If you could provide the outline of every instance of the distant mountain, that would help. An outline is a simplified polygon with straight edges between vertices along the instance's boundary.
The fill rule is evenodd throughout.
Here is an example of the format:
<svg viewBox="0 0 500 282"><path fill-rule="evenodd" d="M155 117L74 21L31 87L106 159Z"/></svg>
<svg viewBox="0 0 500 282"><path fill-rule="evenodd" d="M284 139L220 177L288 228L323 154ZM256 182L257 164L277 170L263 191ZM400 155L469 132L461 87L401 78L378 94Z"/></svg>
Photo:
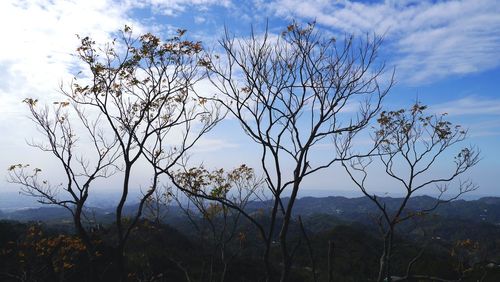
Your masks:
<svg viewBox="0 0 500 282"><path fill-rule="evenodd" d="M294 212L296 215L309 216L316 214L321 214L334 215L340 219L350 221L367 221L367 215L377 215L378 211L374 203L366 197L350 198L335 196L328 197L304 197L295 201ZM478 222L487 222L496 224L500 224L500 197L486 197L476 200L467 201L465 200L458 200L448 203L441 204L433 213L445 217L451 217L459 219L470 220ZM414 196L409 202L406 209L407 212L416 211L433 207L437 199L429 196ZM379 199L385 203L388 210L393 210L397 208L403 199L399 198L384 197ZM250 209L259 209L271 207L271 202L256 202L248 204ZM283 202L285 205L288 201L287 197Z"/></svg>
<svg viewBox="0 0 500 282"><path fill-rule="evenodd" d="M41 221L50 223L53 222L70 222L72 219L70 212L64 208L53 206L44 206L36 208L15 209L4 211L0 211L0 219L14 220L23 222L32 221ZM115 207L111 206L104 207L90 207L86 209L86 218L92 221L95 220L104 223L112 223L115 219ZM138 204L125 205L123 209L123 216L132 216L137 212ZM177 217L183 212L178 207L172 206L167 209L163 209L160 213L167 214L170 216ZM143 211L143 215L145 215L146 211Z"/></svg>
<svg viewBox="0 0 500 282"><path fill-rule="evenodd" d="M328 197L304 197L297 200L294 207L294 211L295 215L301 215L307 217L323 214L333 216L338 219L344 221L352 221L365 222L371 219L378 214L375 204L365 197L349 198L338 196L332 196ZM440 205L434 212L442 217L447 218L460 219L477 222L486 222L496 224L500 224L500 197L485 197L477 200L468 201L464 200L458 200ZM0 219L8 219L24 221L47 221L66 220L71 219L69 212L63 208L46 206L44 207L0 212ZM408 212L432 207L437 202L435 198L428 196L417 196L412 198L407 207ZM101 208L93 207L88 209L87 215L106 222L113 221L115 211L113 207ZM270 208L272 203L270 200L265 202L250 202L247 207L250 212ZM402 198L396 198L386 197L381 199L389 210L394 210L402 200ZM171 206L166 210L161 211L169 217L177 217L182 216L182 210L176 206ZM124 215L131 215L137 211L137 204L131 204L124 207ZM285 198L282 203L286 205L288 198Z"/></svg>

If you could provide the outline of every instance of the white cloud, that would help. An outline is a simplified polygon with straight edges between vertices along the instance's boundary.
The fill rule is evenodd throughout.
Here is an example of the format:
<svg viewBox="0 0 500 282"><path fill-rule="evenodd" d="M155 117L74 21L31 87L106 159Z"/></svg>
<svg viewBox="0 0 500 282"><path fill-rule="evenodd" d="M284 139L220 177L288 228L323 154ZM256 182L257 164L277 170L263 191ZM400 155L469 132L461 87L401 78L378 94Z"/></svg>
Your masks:
<svg viewBox="0 0 500 282"><path fill-rule="evenodd" d="M199 140L193 148L192 152L190 153L204 153L209 152L222 151L227 149L238 148L239 146L238 144L232 143L224 139L214 138L205 137L200 139Z"/></svg>
<svg viewBox="0 0 500 282"><path fill-rule="evenodd" d="M0 47L0 74L2 78L0 85L0 110L3 114L10 108L19 106L19 102L26 96L41 98L57 94L57 90L60 83L69 81L75 71L79 69L79 61L72 55L79 44L75 34L89 35L97 42L104 43L110 41L114 34L126 24L133 26L135 31L139 33L149 30L157 31L158 26L149 22L147 18L135 19L131 17L134 9L139 7L148 8L153 12L157 9L168 9L172 11L184 11L186 7L193 6L203 9L211 5L219 5L228 6L232 3L228 0L221 1L209 0L142 0L136 1L126 0L4 0L0 2L0 27L4 40ZM144 21L148 25L140 24Z"/></svg>
<svg viewBox="0 0 500 282"><path fill-rule="evenodd" d="M18 101L26 96L45 97L55 93L61 81L67 81L77 63L75 58L71 55L76 49L78 42L75 34L90 35L99 42L104 42L110 39L112 33L123 27L127 23L134 23L127 15L125 10L111 1L68 1L64 0L46 1L0 1L0 25L2 29L2 35L5 40L0 46L0 62L4 79L0 85L0 96L2 100L14 98Z"/></svg>
<svg viewBox="0 0 500 282"><path fill-rule="evenodd" d="M487 98L483 98L474 96L470 96L464 98L440 104L433 105L431 108L432 111L436 113L446 113L451 116L478 115L482 116L487 115L496 115L500 116L500 99Z"/></svg>
<svg viewBox="0 0 500 282"><path fill-rule="evenodd" d="M429 109L436 114L441 114L446 113L451 119L456 120L464 127L468 129L470 137L479 137L496 136L500 135L500 99L475 96L470 96L451 101L444 103L432 105Z"/></svg>
<svg viewBox="0 0 500 282"><path fill-rule="evenodd" d="M149 7L153 12L170 16L174 16L179 13L183 12L189 7L194 7L200 11L206 11L210 6L217 5L225 7L229 7L231 4L231 0L128 0L129 5L137 7Z"/></svg>
<svg viewBox="0 0 500 282"><path fill-rule="evenodd" d="M200 24L204 23L206 22L206 18L201 16L195 16L194 19L195 23Z"/></svg>
<svg viewBox="0 0 500 282"><path fill-rule="evenodd" d="M389 1L374 3L364 3L348 1L337 1L317 0L311 1L289 0L276 0L265 6L268 10L281 16L305 18L311 20L315 19L320 24L334 28L344 32L360 34L368 32L373 32L385 35L394 59L390 62L397 66L399 79L414 84L427 83L452 75L461 75L478 72L494 68L500 65L500 18L500 6L496 0L481 0L439 1L435 3L428 1Z"/></svg>
<svg viewBox="0 0 500 282"><path fill-rule="evenodd" d="M500 119L495 119L497 120L491 120L473 123L474 124L466 124L466 125L469 130L470 136L475 138L479 138L495 136L499 136L500 134Z"/></svg>

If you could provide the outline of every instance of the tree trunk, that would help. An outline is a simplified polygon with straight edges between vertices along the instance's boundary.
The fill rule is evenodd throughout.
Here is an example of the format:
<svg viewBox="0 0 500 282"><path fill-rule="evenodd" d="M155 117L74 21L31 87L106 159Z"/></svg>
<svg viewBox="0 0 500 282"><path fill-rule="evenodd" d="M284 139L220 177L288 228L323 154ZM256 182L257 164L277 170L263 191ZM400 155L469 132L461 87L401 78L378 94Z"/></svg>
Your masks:
<svg viewBox="0 0 500 282"><path fill-rule="evenodd" d="M333 266L334 248L334 242L330 240L328 242L328 282L333 282Z"/></svg>
<svg viewBox="0 0 500 282"><path fill-rule="evenodd" d="M86 196L81 202L77 204L75 211L73 215L73 219L75 227L76 232L78 236L82 241L85 246L86 250L89 267L87 275L88 281L94 281L94 269L93 265L94 251L94 247L89 235L87 231L84 227L81 221L81 217L83 210L83 203L85 202Z"/></svg>
<svg viewBox="0 0 500 282"><path fill-rule="evenodd" d="M125 281L126 279L124 255L125 242L122 221L122 213L124 205L127 199L128 194L129 182L131 170L131 164L126 164L125 166L123 188L121 198L116 210L116 222L118 234L118 245L116 249L116 261L120 277L119 281Z"/></svg>
<svg viewBox="0 0 500 282"><path fill-rule="evenodd" d="M384 237L384 247L383 252L380 258L379 272L378 276L377 281L380 282L386 281L391 282L392 280L391 262L392 248L394 228L395 227L391 226Z"/></svg>
<svg viewBox="0 0 500 282"><path fill-rule="evenodd" d="M287 207L283 221L282 227L279 234L282 259L282 268L280 281L283 282L288 281L289 273L291 268L292 260L293 258L289 255L287 247L287 235L291 218L292 210L298 192L300 181L298 175L300 167L296 169L295 176L295 181L290 199L287 205Z"/></svg>

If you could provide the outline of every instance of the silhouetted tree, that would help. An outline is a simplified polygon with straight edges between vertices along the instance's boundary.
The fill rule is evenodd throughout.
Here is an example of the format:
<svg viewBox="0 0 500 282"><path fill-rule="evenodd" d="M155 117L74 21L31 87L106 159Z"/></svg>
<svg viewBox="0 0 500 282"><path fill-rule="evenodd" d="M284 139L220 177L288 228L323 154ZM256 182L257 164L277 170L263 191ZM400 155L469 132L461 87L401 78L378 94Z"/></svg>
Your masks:
<svg viewBox="0 0 500 282"><path fill-rule="evenodd" d="M82 124L86 127L96 148L96 157L88 156L98 159L94 169L89 167L89 163L83 160L76 164L83 168L83 174L75 172L75 165L71 162L76 132L70 125L65 116L56 111L56 121L51 121L45 112L37 112L34 107L37 101L30 99L26 99L34 119L44 131L50 145L49 149L62 163L68 179L65 189L72 196L75 207L82 206L87 196L90 181L99 176L108 176L105 169L109 167L120 168L121 194L116 209L116 228L117 232L116 255L116 263L123 281L125 274L124 248L131 232L141 216L144 204L157 188L162 174L174 167L177 163L204 133L208 132L219 118L218 110L207 106L204 100L198 99L194 90L194 84L202 78L199 68L207 63L199 55L202 50L200 42L194 42L184 39L185 30L179 30L175 36L165 41L149 33L135 37L130 27L126 26L116 39L100 47L90 37L83 37L77 51L77 56L86 67L83 77L75 78L68 89L61 87L62 94L67 100L57 105L74 105ZM141 159L151 161L151 185L139 200L139 207L130 220L124 221L123 209L131 189L131 178ZM20 172L13 174L13 180L23 185L28 193L38 196L44 202L66 206L73 203L55 199L53 187L38 182L35 169L35 176ZM73 185L77 182L75 178L83 176L88 178L88 183L78 185L79 194L75 196ZM13 171L23 167L13 166ZM42 145L37 147L46 150Z"/></svg>
<svg viewBox="0 0 500 282"><path fill-rule="evenodd" d="M101 118L90 120L81 107L76 103L62 102L55 102L52 108L45 106L40 107L37 100L29 98L24 100L30 111L31 119L43 135L45 142L30 141L28 145L50 153L59 161L64 177L65 183L55 184L44 177L40 168L31 168L30 165L17 164L9 167L9 182L21 185L21 193L35 197L39 203L61 206L71 213L76 232L81 238L90 254L93 248L90 236L84 225L84 211L86 202L88 198L91 185L99 178L107 178L117 172L118 159L121 155L117 147L118 139L112 136L106 136L100 128ZM91 148L79 146L82 140L91 140ZM83 130L78 131L71 123L79 121L78 125L83 126ZM73 114L77 117L72 120ZM61 195L62 191L66 192Z"/></svg>
<svg viewBox="0 0 500 282"><path fill-rule="evenodd" d="M303 180L321 170L329 167L336 162L353 158L343 153L319 158L312 157L316 148L343 134L354 136L364 129L379 111L382 100L392 85L391 76L385 83L379 84L385 65L376 65L377 53L382 39L375 37L357 41L351 35L341 40L321 35L313 23L303 26L293 23L280 36L274 36L266 31L261 37L252 32L249 38L235 39L226 31L225 37L220 40L221 51L211 56L208 74L213 84L220 92L213 97L208 97L224 106L240 123L243 130L260 148L260 161L267 187L273 198L273 205L270 212L271 223L266 227L263 236L266 246L263 258L267 270L268 280L272 280L269 262L269 254L273 237L278 233L282 267L280 280L287 282L297 244L291 245L287 237L292 217L292 210ZM290 198L285 205L282 200L284 192L289 192ZM277 216L283 216L282 226L276 226ZM291 173L286 172L288 166L292 166Z"/></svg>
<svg viewBox="0 0 500 282"><path fill-rule="evenodd" d="M479 151L472 147L463 147L454 158L450 166L451 170L448 174L440 175L435 170L438 165L442 167L441 159L446 159L446 154L452 147L466 138L467 131L458 125L454 125L445 119L445 115L425 115L423 111L427 108L418 102L407 110L403 109L389 112L383 111L378 119L379 127L373 136L374 143L378 151L378 157L356 158L341 163L355 184L367 198L371 200L376 206L381 215L378 220L379 227L383 235L383 249L380 259L380 265L377 281L386 281L398 280L392 276L391 261L394 247L393 243L397 225L411 218L429 213L437 208L441 204L455 200L463 194L472 191L478 188L470 181L459 181L455 187L456 194L445 198L445 194L449 189L450 183L479 162ZM402 200L394 207L390 208L377 193L368 189L367 177L370 173L369 168L374 162L384 168L386 174L400 184L400 191L404 193ZM421 192L434 185L437 189L438 197L433 205L423 209L409 211L407 207L415 193ZM342 142L337 142L337 149L340 154L350 151L353 141L345 137ZM415 261L411 261L404 279L419 278L425 278L425 275L414 275L410 272Z"/></svg>

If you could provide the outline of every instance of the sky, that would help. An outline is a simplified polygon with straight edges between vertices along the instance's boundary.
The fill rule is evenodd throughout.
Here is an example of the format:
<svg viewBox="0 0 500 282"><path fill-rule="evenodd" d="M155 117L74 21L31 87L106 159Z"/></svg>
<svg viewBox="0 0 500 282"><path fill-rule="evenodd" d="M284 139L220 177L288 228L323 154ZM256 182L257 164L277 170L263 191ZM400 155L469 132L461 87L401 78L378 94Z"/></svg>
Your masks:
<svg viewBox="0 0 500 282"><path fill-rule="evenodd" d="M482 161L467 174L480 187L476 195L500 195L498 176L500 168L500 57L500 2L495 0L431 1L392 0L380 1L277 0L273 1L253 0L244 1L224 0L1 0L0 5L0 30L2 37L0 51L0 192L17 191L18 187L7 183L7 166L16 163L37 163L41 166L56 167L50 156L27 146L26 140L37 140L39 135L27 117L28 111L21 102L25 97L34 97L46 102L57 100L59 85L70 80L81 66L73 55L78 43L76 35L89 35L98 42L107 42L125 25L132 26L136 33L151 32L167 37L179 28L188 30L189 38L203 42L204 46L215 46L226 28L237 37L247 36L252 28L258 33L263 32L267 24L270 33L279 33L293 20L300 22L316 21L318 29L326 34L383 35L385 39L381 49L381 54L388 67L396 69L396 83L383 104L389 109L407 107L417 99L428 105L431 112L438 113L447 112L450 120L469 129L469 137L465 143L480 147ZM210 166L237 167L243 160L250 165L257 165L255 149L234 121L229 120L222 123L196 146L194 160ZM304 191L322 191L322 195L354 189L340 169L334 168L322 172L312 179L306 181ZM387 189L385 180L374 178L375 191Z"/></svg>

